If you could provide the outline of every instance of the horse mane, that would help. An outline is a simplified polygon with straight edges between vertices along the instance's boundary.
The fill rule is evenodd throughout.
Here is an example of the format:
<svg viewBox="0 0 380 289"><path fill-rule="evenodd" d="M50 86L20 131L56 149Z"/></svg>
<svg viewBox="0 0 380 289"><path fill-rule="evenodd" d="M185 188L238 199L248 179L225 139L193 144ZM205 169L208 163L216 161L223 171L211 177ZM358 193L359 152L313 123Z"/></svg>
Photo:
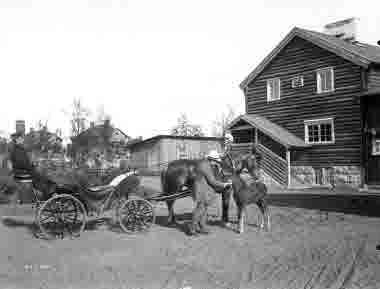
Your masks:
<svg viewBox="0 0 380 289"><path fill-rule="evenodd" d="M168 188L167 190L166 174L166 169L163 169L160 174L161 184L161 186L162 192L167 193Z"/></svg>

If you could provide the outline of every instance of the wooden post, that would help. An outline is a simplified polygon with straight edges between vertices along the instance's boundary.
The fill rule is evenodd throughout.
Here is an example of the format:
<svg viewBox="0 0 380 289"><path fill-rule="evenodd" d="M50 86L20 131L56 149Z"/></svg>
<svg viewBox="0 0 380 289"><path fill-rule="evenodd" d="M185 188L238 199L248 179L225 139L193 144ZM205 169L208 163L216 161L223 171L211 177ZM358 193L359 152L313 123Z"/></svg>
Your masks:
<svg viewBox="0 0 380 289"><path fill-rule="evenodd" d="M258 132L257 128L254 128L254 142L256 146L258 143Z"/></svg>
<svg viewBox="0 0 380 289"><path fill-rule="evenodd" d="M367 105L367 98L363 96L360 100L361 122L361 131L362 135L361 140L361 153L360 170L361 178L360 189L358 190L367 190L367 186L368 158L368 149L367 124L367 119L366 115Z"/></svg>
<svg viewBox="0 0 380 289"><path fill-rule="evenodd" d="M288 148L286 151L286 157L288 174L287 183L287 188L290 188L291 182L291 173L290 156L290 151Z"/></svg>

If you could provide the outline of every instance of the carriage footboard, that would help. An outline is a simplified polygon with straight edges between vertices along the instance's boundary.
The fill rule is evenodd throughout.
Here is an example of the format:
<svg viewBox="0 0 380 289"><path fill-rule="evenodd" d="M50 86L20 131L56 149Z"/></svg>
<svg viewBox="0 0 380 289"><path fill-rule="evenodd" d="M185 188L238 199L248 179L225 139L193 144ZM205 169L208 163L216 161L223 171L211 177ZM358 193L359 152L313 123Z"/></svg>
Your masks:
<svg viewBox="0 0 380 289"><path fill-rule="evenodd" d="M149 201L154 201L158 202L163 201L169 201L183 198L188 197L192 195L192 191L188 189L187 189L177 193L168 195L161 195L148 198L146 199Z"/></svg>

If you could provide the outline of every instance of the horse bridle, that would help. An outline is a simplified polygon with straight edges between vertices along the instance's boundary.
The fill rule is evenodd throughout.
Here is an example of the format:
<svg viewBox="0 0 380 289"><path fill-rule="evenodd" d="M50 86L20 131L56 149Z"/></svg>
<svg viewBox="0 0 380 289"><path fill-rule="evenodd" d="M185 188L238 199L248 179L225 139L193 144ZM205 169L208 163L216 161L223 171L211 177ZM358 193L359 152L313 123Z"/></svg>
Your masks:
<svg viewBox="0 0 380 289"><path fill-rule="evenodd" d="M213 161L219 164L220 168L219 171L224 179L225 177L226 179L226 174L224 172L221 159L227 158L230 162L232 167L232 171L235 172L236 170L236 166L234 161L231 156L228 152L225 152L221 157L217 159L215 158L209 158L209 160Z"/></svg>

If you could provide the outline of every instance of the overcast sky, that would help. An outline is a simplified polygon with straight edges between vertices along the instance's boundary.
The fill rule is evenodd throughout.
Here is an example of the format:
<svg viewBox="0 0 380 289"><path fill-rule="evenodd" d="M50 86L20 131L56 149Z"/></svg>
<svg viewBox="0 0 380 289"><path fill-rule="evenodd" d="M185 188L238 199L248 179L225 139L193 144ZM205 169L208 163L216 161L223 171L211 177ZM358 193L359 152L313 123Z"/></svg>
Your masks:
<svg viewBox="0 0 380 289"><path fill-rule="evenodd" d="M166 133L174 125L181 112L185 112L193 123L200 124L207 131L214 119L230 105L239 113L244 113L244 99L238 85L248 74L282 39L295 26L322 32L324 24L351 17L359 17L359 40L374 44L380 39L380 8L377 1L335 1L331 0L305 1L252 0L248 1L198 0L187 1L173 0L0 0L0 96L2 101L0 107L0 131L13 132L16 119L25 119L27 130L41 120L47 121L51 130L61 127L67 135L69 127L68 117L62 112L69 107L74 97L81 97L84 104L95 112L101 104L112 117L113 124L129 135L148 137Z"/></svg>

